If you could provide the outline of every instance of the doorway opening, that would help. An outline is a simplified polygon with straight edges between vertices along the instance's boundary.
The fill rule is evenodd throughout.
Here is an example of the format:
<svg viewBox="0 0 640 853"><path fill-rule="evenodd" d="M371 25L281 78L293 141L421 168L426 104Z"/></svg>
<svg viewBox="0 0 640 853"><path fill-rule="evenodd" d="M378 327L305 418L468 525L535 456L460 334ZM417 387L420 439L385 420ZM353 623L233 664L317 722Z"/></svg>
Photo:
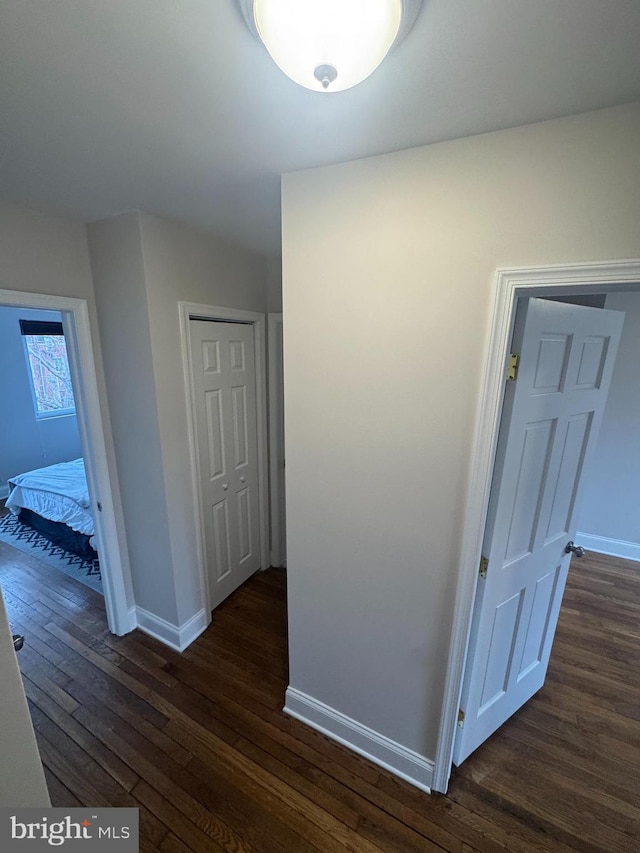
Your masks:
<svg viewBox="0 0 640 853"><path fill-rule="evenodd" d="M453 747L458 721L460 702L480 559L497 446L504 391L504 384L517 303L521 298L565 296L640 291L640 260L624 261L551 267L502 270L498 271L493 312L487 338L487 355L478 408L462 543L460 569L457 588L444 698L432 788L437 791L446 792L451 770Z"/></svg>
<svg viewBox="0 0 640 853"><path fill-rule="evenodd" d="M99 556L107 624L110 631L118 636L127 633L135 627L134 609L132 605L131 583L122 527L117 519L121 517L118 491L113 470L109 463L94 359L87 303L82 299L40 294L0 290L0 307L24 308L54 311L61 313L75 403L82 455L85 461L86 477L91 504L99 510L94 515L96 549Z"/></svg>

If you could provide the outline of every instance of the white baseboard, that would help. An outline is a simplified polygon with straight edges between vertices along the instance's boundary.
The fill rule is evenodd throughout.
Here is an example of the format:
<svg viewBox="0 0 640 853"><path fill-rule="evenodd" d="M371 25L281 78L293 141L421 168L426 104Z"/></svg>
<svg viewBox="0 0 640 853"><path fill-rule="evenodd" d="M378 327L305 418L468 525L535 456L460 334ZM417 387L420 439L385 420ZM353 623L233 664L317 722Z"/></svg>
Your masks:
<svg viewBox="0 0 640 853"><path fill-rule="evenodd" d="M424 791L430 794L434 771L434 765L432 761L363 725L338 711L290 686L286 692L284 712L308 725Z"/></svg>
<svg viewBox="0 0 640 853"><path fill-rule="evenodd" d="M640 561L640 544L631 542L578 532L576 534L576 543L583 546L586 550L631 560Z"/></svg>
<svg viewBox="0 0 640 853"><path fill-rule="evenodd" d="M151 613L140 607L136 607L137 627L141 630L178 652L184 651L209 625L204 608L181 626L177 626Z"/></svg>

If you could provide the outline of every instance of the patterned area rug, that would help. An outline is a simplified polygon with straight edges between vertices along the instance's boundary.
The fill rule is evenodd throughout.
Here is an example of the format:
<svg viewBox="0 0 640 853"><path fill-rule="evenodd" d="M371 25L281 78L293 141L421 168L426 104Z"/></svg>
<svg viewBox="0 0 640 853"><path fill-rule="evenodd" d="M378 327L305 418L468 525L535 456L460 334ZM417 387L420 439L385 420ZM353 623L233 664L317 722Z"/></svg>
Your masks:
<svg viewBox="0 0 640 853"><path fill-rule="evenodd" d="M49 565L102 594L102 586L99 562L97 558L87 560L73 554L53 544L37 532L20 522L13 513L0 517L0 540L23 552L41 559Z"/></svg>

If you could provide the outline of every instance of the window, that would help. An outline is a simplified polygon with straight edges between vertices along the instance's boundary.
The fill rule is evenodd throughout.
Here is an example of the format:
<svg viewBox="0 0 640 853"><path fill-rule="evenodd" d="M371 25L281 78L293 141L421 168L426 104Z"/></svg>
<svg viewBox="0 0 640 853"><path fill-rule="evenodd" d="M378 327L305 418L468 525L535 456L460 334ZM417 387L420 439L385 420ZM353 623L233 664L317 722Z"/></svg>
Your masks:
<svg viewBox="0 0 640 853"><path fill-rule="evenodd" d="M43 418L71 414L75 414L75 405L63 330L61 322L52 322L20 320L20 327L24 342L32 388L36 418Z"/></svg>

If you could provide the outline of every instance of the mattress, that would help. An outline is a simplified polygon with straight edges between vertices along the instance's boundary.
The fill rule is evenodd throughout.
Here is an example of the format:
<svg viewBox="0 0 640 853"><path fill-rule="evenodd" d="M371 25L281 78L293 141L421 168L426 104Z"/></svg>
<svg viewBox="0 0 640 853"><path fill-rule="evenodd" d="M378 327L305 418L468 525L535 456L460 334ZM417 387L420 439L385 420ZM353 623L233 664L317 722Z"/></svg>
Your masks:
<svg viewBox="0 0 640 853"><path fill-rule="evenodd" d="M85 535L92 536L94 532L94 525L86 480L84 462L82 458L60 463L20 474L9 479L10 494L6 502L6 507L16 514L24 507L48 520L60 522Z"/></svg>

